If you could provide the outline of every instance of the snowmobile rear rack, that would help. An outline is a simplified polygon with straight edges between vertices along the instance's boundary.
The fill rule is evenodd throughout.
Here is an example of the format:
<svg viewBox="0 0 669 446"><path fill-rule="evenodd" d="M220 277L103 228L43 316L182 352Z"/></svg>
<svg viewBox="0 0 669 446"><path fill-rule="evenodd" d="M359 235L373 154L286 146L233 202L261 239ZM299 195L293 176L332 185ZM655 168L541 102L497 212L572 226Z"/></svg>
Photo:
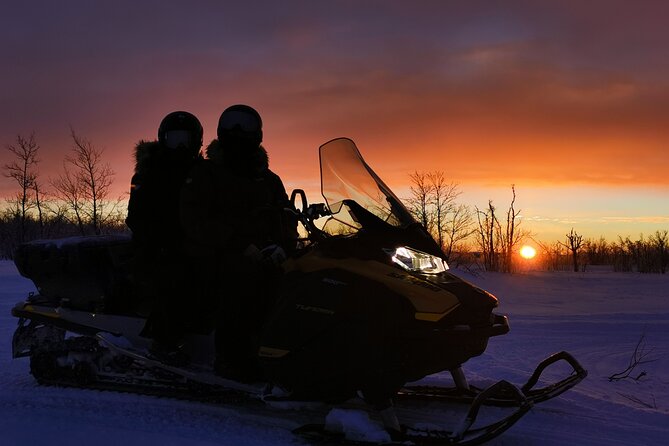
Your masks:
<svg viewBox="0 0 669 446"><path fill-rule="evenodd" d="M572 388L587 376L587 372L573 356L564 350L552 355L540 362L529 379L520 389L524 396L532 403L539 403L553 398ZM481 393L487 391L470 385L465 386L457 385L453 387L429 386L407 386L401 389L397 395L397 399L405 399L449 400L460 402L474 401ZM558 381L539 388L535 388L544 370L559 361L566 361L572 368L570 375ZM486 404L498 406L515 406L515 395L506 393L506 389L500 388L496 395L490 395L486 400Z"/></svg>

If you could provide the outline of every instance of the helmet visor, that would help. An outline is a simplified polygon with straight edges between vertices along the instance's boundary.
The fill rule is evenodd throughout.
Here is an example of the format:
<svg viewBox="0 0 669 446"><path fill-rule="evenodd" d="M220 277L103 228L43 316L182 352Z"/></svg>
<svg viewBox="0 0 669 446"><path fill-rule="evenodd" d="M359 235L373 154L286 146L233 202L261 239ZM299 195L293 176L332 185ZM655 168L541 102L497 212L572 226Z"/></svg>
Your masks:
<svg viewBox="0 0 669 446"><path fill-rule="evenodd" d="M221 117L219 124L219 129L224 130L233 130L238 128L245 132L253 133L258 132L261 130L259 123L256 117L251 114L245 112L234 110L225 112Z"/></svg>
<svg viewBox="0 0 669 446"><path fill-rule="evenodd" d="M186 130L172 130L165 133L165 144L168 148L172 149L176 149L183 146L190 149L191 141L191 133Z"/></svg>

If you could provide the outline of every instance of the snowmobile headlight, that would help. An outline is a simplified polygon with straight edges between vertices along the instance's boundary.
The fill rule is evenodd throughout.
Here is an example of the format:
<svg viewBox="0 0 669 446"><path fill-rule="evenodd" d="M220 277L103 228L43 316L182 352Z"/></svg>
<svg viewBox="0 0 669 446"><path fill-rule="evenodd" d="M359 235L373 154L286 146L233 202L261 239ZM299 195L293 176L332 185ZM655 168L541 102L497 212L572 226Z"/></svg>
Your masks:
<svg viewBox="0 0 669 446"><path fill-rule="evenodd" d="M443 272L449 269L449 268L446 262L440 258L408 247L399 247L393 252L391 252L393 262L399 265L403 268L409 271L419 272L429 274L435 274Z"/></svg>

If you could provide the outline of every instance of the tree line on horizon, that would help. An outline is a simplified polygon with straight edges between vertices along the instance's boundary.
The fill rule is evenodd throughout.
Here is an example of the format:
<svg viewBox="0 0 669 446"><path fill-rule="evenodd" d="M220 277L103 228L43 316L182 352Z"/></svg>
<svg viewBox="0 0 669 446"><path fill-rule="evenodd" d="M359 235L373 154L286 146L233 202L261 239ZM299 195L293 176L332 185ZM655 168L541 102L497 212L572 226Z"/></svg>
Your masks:
<svg viewBox="0 0 669 446"><path fill-rule="evenodd" d="M615 272L667 273L669 267L669 230L658 230L646 238L643 234L636 240L632 240L629 236L625 237L620 236L614 241L608 241L603 237L596 239L584 239L572 229L566 236L565 242L556 242L549 244L537 242L541 249L541 260L542 268L546 270L560 270L587 271L589 267L608 266Z"/></svg>
<svg viewBox="0 0 669 446"><path fill-rule="evenodd" d="M518 247L531 238L541 249L536 263L541 269L585 271L589 265L610 265L616 271L633 271L666 274L669 261L669 230L659 230L647 238L642 235L636 240L619 236L617 241L583 239L573 228L563 239L552 243L537 243L532 232L522 226L522 216L516 206L516 187L511 185L511 200L507 210L500 210L490 199L485 207L471 206L459 202L460 188L457 183L447 181L444 171L410 172L410 196L403 201L411 213L430 233L443 251L451 267L475 268L509 273L519 270ZM18 189L13 196L5 198L6 206L0 213L0 258L11 258L17 245L30 240L129 232L125 224L126 208L121 197L111 199L110 194L115 172L103 158L104 151L69 128L73 147L63 161L63 170L55 177L44 180L39 174L39 146L33 133L28 136L17 135L16 141L5 146L14 159L3 166L3 175L13 180Z"/></svg>
<svg viewBox="0 0 669 446"><path fill-rule="evenodd" d="M490 199L486 207L470 206L457 202L461 192L457 183L447 181L443 171L421 172L414 171L409 176L411 182L410 195L405 201L410 212L427 229L444 252L450 266L483 269L487 271L514 272L522 268L518 252L521 245L531 239L540 249L534 264L537 269L585 271L591 266L608 266L614 271L624 272L659 273L665 274L669 266L669 230L658 230L647 238L642 234L637 241L620 235L616 241L608 241L601 236L599 240L585 239L572 228L565 238L551 243L538 242L531 231L523 227L520 211L516 206L516 185L511 185L511 200L507 209L501 211Z"/></svg>
<svg viewBox="0 0 669 446"><path fill-rule="evenodd" d="M64 159L61 172L54 177L44 179L39 175L40 147L33 133L27 136L19 134L14 142L5 146L14 158L3 166L3 175L13 180L17 190L13 196L5 197L5 206L0 213L0 258L11 258L14 250L21 243L38 239L51 239L72 236L96 235L122 232L127 230L124 223L125 211L121 197L113 199L109 196L115 173L109 164L103 160L104 151L70 127L72 147Z"/></svg>

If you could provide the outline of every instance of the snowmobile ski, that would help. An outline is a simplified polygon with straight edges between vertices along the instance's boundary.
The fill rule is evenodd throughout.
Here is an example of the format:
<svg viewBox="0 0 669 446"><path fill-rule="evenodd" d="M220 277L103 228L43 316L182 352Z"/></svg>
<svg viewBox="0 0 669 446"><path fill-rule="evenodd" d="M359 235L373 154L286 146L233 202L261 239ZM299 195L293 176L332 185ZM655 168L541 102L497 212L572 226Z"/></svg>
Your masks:
<svg viewBox="0 0 669 446"><path fill-rule="evenodd" d="M443 430L431 428L419 428L403 425L397 430L387 429L391 440L376 444L389 445L431 445L435 446L446 445L456 445L465 446L481 444L498 436L511 427L529 411L533 405L516 386L506 381L499 381L477 394L473 400L465 417L457 428L453 430ZM508 395L509 407L513 399L515 409L511 414L501 419L483 426L473 427L478 417L480 409L487 404L488 398L492 398L501 393ZM349 443L356 444L364 444L364 441L349 441L344 432L335 432L328 430L324 424L312 424L299 427L292 432L311 441L335 442L343 444Z"/></svg>
<svg viewBox="0 0 669 446"><path fill-rule="evenodd" d="M575 358L565 350L551 355L540 363L526 383L519 388L528 400L534 404L549 400L563 393L576 385L587 377L587 372ZM464 386L443 387L439 386L405 386L397 394L398 399L450 400L456 402L472 402L484 389L468 384ZM558 381L539 388L535 388L544 370L551 365L563 360L572 367L571 373L566 377ZM500 392L487 398L485 404L499 406L515 405L515 395L506 394L504 389L500 389Z"/></svg>

